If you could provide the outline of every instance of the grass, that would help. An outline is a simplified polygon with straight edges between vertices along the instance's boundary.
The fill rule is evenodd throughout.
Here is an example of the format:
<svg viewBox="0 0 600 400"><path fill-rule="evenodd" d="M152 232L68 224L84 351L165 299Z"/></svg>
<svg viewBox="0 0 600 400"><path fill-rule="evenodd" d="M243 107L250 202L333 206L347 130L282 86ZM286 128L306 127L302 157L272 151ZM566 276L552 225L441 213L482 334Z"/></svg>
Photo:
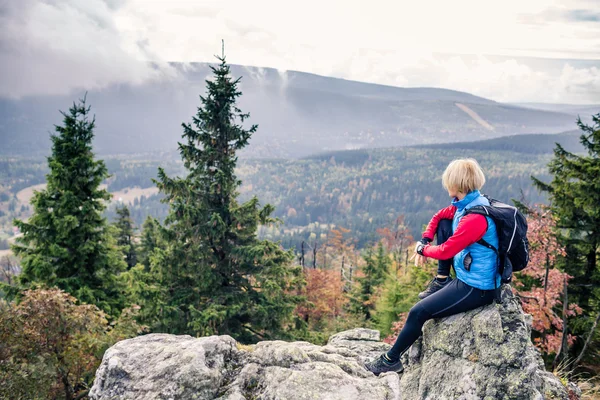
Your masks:
<svg viewBox="0 0 600 400"><path fill-rule="evenodd" d="M570 381L576 384L581 389L582 393L581 400L600 400L600 379L596 376L589 378L583 378L581 374L573 374L571 370L571 365L574 360L565 360L563 359L552 373L559 379L564 386L568 389L568 382ZM569 393L570 397L571 399L571 393Z"/></svg>

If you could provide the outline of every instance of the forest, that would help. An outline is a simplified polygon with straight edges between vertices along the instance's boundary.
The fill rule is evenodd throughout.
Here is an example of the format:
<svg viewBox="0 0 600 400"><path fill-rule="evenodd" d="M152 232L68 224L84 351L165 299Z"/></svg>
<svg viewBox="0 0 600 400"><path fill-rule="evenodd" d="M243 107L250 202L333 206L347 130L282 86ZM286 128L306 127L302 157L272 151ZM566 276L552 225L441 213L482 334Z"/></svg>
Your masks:
<svg viewBox="0 0 600 400"><path fill-rule="evenodd" d="M86 399L104 351L117 341L148 332L197 335L229 334L242 344L272 339L324 342L331 333L360 326L379 329L388 342L393 342L417 296L434 274L434 262L417 268L408 259L425 223L451 200L441 186L441 173L451 160L466 156L478 159L488 178L482 192L519 207L529 220L530 265L515 276L512 286L526 312L533 316L532 337L548 368L560 376L589 384L599 376L600 268L598 262L600 239L600 189L596 180L600 164L600 114L593 116L591 125L578 121L578 146L573 146L573 135L524 136L524 146L506 146L521 140L519 136L464 145L380 148L320 153L297 160L237 158L260 125L235 105L242 94L223 56L215 67L191 123L184 121L177 156L169 153L98 158L93 148L96 117L85 98L71 105L51 137L52 149L46 160L13 157L0 160L0 245L12 248L0 258L0 399Z"/></svg>
<svg viewBox="0 0 600 400"><path fill-rule="evenodd" d="M262 201L275 205L274 216L282 220L284 224L261 230L260 234L275 240L282 240L284 247L300 249L301 242L309 239L311 235L326 234L329 225L342 226L351 229L360 249L377 241L376 228L388 226L400 215L404 215L412 234L417 235L435 211L448 204L450 200L441 186L441 174L448 162L463 155L463 150L451 147L447 149L429 148L384 148L324 153L298 160L240 159L236 168L236 174L242 182L239 188L240 199L246 200L255 195ZM552 154L509 151L499 144L496 149L471 150L468 154L478 160L488 173L488 180L483 192L506 202L515 199L533 204L547 202L546 194L535 189L530 178L531 173L548 180L547 164ZM184 173L184 167L180 161L146 155L147 158L133 159L116 156L105 161L111 177L105 181L108 192L121 194L134 188L151 188L159 166L174 174ZM11 218L25 216L20 214L21 208L28 205L18 201L19 191L45 181L46 166L40 161L22 160L16 159L0 171L3 181L12 186L4 193L6 214L0 221L5 231L10 231ZM134 225L139 228L149 215L161 221L167 216L168 206L160 201L164 197L156 191L126 200ZM116 215L117 198L105 213L112 221ZM543 135L542 139L551 144L568 136ZM15 205L13 214L8 210L11 200ZM516 142L520 137L515 137L502 143ZM523 145L519 141L514 146ZM320 228L324 224L324 233Z"/></svg>

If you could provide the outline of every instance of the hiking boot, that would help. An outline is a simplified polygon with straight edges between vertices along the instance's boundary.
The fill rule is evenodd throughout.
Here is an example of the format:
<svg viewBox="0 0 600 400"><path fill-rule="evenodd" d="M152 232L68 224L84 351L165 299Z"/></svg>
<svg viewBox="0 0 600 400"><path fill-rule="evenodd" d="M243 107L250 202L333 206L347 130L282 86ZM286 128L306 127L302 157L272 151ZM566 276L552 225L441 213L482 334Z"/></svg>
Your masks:
<svg viewBox="0 0 600 400"><path fill-rule="evenodd" d="M423 299L438 291L443 288L447 285L452 281L452 277L447 277L445 282L440 282L436 279L438 278L433 278L426 289L418 294L419 299Z"/></svg>
<svg viewBox="0 0 600 400"><path fill-rule="evenodd" d="M404 369L402 364L400 360L393 363L390 363L384 359L384 355L382 354L374 360L363 364L366 369L371 372L377 376L382 373L387 372L394 372L401 373Z"/></svg>

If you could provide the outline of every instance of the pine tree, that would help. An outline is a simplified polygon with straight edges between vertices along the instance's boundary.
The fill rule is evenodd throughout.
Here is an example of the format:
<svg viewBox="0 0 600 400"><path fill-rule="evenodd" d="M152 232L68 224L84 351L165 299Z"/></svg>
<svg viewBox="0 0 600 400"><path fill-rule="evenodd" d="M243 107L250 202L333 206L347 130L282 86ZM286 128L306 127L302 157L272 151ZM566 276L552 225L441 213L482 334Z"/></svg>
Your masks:
<svg viewBox="0 0 600 400"><path fill-rule="evenodd" d="M47 187L33 196L32 203L34 211L29 221L15 220L15 224L23 234L12 248L21 257L23 270L19 278L21 289L37 283L58 287L85 303L95 304L105 311L114 315L124 306L116 277L126 266L112 236L110 227L102 215L106 202L110 197L109 193L100 187L101 182L109 176L103 160L95 160L92 150L92 140L94 136L95 118L89 119L90 106L86 106L85 99L70 108L68 113L63 113L63 126L55 126L56 134L52 136L52 154L48 159L50 173L46 176Z"/></svg>
<svg viewBox="0 0 600 400"><path fill-rule="evenodd" d="M133 241L134 235L133 222L131 218L129 208L124 204L121 206L116 206L117 220L115 223L117 243L120 247L125 256L125 260L129 269L136 265L137 261L137 252L135 244Z"/></svg>
<svg viewBox="0 0 600 400"><path fill-rule="evenodd" d="M213 79L206 81L208 95L199 97L202 103L193 119L193 124L182 124L184 143L179 143L179 149L188 175L181 177L169 178L163 169L159 169L157 185L170 207L163 234L167 244L166 249L154 253L151 268L161 279L163 310L157 329L175 333L188 333L198 335L229 334L244 342L281 335L298 301L290 292L301 279L301 268L290 266L294 256L292 251L284 251L278 243L257 239L256 233L259 225L275 222L270 216L274 209L270 204L260 207L256 197L242 204L237 203L237 189L241 183L234 174L238 151L245 147L258 126L252 125L247 131L242 125L249 116L237 109L236 100L241 94L238 88L239 79L232 79L224 55L218 58L220 65L211 68L214 74Z"/></svg>
<svg viewBox="0 0 600 400"><path fill-rule="evenodd" d="M151 216L148 216L142 225L141 240L138 255L139 262L144 265L146 271L150 269L150 258L152 253L159 245L159 232L160 224L157 219Z"/></svg>
<svg viewBox="0 0 600 400"><path fill-rule="evenodd" d="M391 264L387 272L381 295L377 300L375 306L375 324L377 329L381 331L384 336L391 333L394 323L400 319L399 315L408 312L413 305L419 301L418 294L431 278L432 271L430 266L415 267L414 265L405 265L402 270L406 272L400 272L395 266Z"/></svg>
<svg viewBox="0 0 600 400"><path fill-rule="evenodd" d="M372 249L368 249L362 257L366 263L362 270L362 276L356 277L357 285L354 294L351 299L351 308L356 313L362 314L366 321L371 321L375 307L378 290L385 281L387 272L391 264L391 260L385 250L381 241L377 244L377 251L375 254Z"/></svg>
<svg viewBox="0 0 600 400"><path fill-rule="evenodd" d="M559 240L565 247L567 253L561 269L573 277L569 282L568 297L571 301L579 304L585 313L576 321L571 332L580 335L587 334L591 326L591 322L600 308L600 270L598 260L600 241L600 172L600 113L592 116L593 126L585 125L579 118L577 123L582 132L579 140L587 151L587 156L570 153L557 143L554 152L554 157L549 164L549 169L553 176L552 182L548 184L532 177L535 185L540 189L550 194L552 214L558 218Z"/></svg>

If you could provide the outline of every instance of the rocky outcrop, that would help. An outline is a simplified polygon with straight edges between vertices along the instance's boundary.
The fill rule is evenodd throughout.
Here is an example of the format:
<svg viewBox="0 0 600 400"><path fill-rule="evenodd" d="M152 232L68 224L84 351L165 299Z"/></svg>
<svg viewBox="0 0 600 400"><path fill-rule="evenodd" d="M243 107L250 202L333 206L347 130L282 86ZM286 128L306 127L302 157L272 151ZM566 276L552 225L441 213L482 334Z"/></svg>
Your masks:
<svg viewBox="0 0 600 400"><path fill-rule="evenodd" d="M401 375L389 373L376 377L362 367L361 363L379 355L390 347L380 341L379 332L360 328L333 335L324 347L305 342L264 341L252 346L241 346L228 336L215 336L200 338L162 334L151 334L119 342L108 350L98 371L90 396L94 400L122 399L275 400L325 399L330 400L373 399L389 400L412 399L578 399L578 388L570 383L567 387L552 374L545 371L540 357L530 340L530 327L527 317L509 289L505 287L503 305L492 305L461 314L426 323L422 338L403 357L405 372Z"/></svg>

